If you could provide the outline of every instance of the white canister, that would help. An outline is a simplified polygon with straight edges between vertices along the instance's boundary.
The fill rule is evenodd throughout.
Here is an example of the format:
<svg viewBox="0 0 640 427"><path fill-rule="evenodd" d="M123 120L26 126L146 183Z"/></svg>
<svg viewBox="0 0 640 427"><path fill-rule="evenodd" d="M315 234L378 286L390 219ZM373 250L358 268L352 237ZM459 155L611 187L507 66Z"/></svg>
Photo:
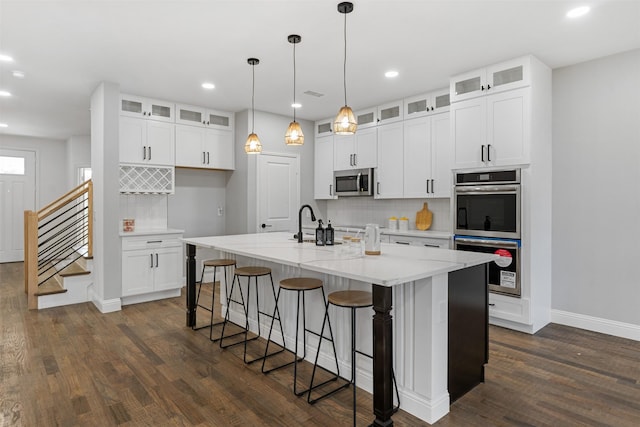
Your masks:
<svg viewBox="0 0 640 427"><path fill-rule="evenodd" d="M392 231L394 231L398 229L398 220L396 217L392 217L388 219L388 229Z"/></svg>
<svg viewBox="0 0 640 427"><path fill-rule="evenodd" d="M398 221L398 227L399 231L408 231L409 227L409 222L408 218L404 217L401 217Z"/></svg>

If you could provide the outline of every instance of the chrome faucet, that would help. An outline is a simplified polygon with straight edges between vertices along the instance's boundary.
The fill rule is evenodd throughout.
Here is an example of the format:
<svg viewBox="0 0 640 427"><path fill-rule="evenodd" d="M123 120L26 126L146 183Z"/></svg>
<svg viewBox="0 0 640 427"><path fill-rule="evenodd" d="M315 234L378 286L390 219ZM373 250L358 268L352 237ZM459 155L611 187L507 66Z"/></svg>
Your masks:
<svg viewBox="0 0 640 427"><path fill-rule="evenodd" d="M311 206L307 204L303 205L302 205L299 211L298 220L298 233L297 235L298 243L302 243L303 241L302 226L302 212L304 208L308 208L310 211L311 215L311 219L312 221L316 221L316 219L315 215Z"/></svg>

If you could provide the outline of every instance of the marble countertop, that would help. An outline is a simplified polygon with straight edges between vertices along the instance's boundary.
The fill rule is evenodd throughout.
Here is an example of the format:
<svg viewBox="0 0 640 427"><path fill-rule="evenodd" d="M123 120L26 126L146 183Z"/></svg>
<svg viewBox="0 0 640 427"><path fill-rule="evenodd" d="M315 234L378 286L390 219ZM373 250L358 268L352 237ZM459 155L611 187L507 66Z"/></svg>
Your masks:
<svg viewBox="0 0 640 427"><path fill-rule="evenodd" d="M492 261L497 256L486 254L425 247L405 246L382 243L380 256L358 256L348 253L348 247L344 245L328 246L316 246L312 243L299 243L292 238L292 233L285 232L237 235L182 238L183 242L200 247L216 249L234 254L296 267L361 281L387 286L391 286L422 279Z"/></svg>
<svg viewBox="0 0 640 427"><path fill-rule="evenodd" d="M130 232L119 231L119 236L124 237L142 236L151 235L174 234L183 234L185 230L173 229L169 229L163 228L165 229L147 229L137 230Z"/></svg>

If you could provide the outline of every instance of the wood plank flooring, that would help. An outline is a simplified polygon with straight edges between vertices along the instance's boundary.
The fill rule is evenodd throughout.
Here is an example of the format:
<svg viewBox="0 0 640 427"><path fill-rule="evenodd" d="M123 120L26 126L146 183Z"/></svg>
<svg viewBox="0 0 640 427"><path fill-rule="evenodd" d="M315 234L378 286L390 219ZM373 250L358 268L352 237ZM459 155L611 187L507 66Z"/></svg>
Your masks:
<svg viewBox="0 0 640 427"><path fill-rule="evenodd" d="M238 346L223 350L208 340L209 329L194 331L185 327L184 297L128 306L118 313L102 314L90 303L28 312L23 287L23 263L0 264L0 426L338 426L351 424L350 391L339 393L312 406L292 394L292 369L285 369L263 376L259 364L245 365L242 361L242 347ZM490 361L486 369L486 381L453 404L450 413L435 426L640 426L640 343L558 325L550 325L533 336L495 327L490 328ZM358 392L358 425L367 425L371 420L371 397L366 392ZM426 424L402 411L394 416L396 426L421 426ZM208 313L199 309L199 321L203 322ZM261 341L255 341L254 351L259 351ZM301 374L309 374L307 365Z"/></svg>

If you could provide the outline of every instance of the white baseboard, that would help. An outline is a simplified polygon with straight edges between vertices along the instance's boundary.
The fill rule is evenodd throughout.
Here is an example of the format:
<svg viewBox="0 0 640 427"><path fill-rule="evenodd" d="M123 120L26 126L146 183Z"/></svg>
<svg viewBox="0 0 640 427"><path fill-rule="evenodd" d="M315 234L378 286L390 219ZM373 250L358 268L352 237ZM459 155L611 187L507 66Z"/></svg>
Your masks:
<svg viewBox="0 0 640 427"><path fill-rule="evenodd" d="M121 310L121 302L120 298L116 298L107 300L101 300L97 299L95 294L91 297L91 301L101 313L105 314L106 313L116 312Z"/></svg>
<svg viewBox="0 0 640 427"><path fill-rule="evenodd" d="M629 339L640 341L640 325L636 325L575 313L552 309L551 312L551 321L555 323L606 334Z"/></svg>

